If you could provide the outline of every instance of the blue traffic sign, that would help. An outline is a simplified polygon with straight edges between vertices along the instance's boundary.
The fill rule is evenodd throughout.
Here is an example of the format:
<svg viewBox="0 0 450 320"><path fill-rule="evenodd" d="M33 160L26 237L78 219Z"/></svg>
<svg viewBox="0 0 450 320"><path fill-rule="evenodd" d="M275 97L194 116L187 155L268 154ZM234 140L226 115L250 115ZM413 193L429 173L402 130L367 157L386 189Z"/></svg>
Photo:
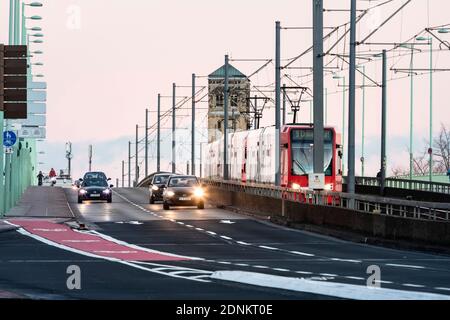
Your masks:
<svg viewBox="0 0 450 320"><path fill-rule="evenodd" d="M7 131L3 132L3 145L6 147L10 147L14 146L17 140L17 136L14 132L10 131Z"/></svg>

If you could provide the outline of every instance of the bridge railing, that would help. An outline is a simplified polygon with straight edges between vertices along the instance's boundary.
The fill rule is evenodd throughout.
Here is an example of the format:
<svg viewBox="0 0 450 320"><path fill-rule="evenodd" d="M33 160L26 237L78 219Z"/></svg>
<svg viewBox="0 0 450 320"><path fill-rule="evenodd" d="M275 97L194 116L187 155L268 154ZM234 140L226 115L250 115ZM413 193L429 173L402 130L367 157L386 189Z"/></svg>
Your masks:
<svg viewBox="0 0 450 320"><path fill-rule="evenodd" d="M302 203L312 205L339 207L365 213L392 216L413 219L441 221L450 222L450 203L442 203L415 201L380 197L376 196L333 192L329 191L316 191L305 189L299 190L277 187L261 184L243 184L239 182L216 180L203 180L204 184L232 192L241 192L259 196Z"/></svg>
<svg viewBox="0 0 450 320"><path fill-rule="evenodd" d="M450 183L445 183L413 180L393 178L386 178L386 187L393 188L413 190L431 192L435 193L439 193L450 194ZM356 184L368 186L380 186L380 182L378 178L372 177L355 177ZM348 182L347 181L347 177L343 177L344 183Z"/></svg>

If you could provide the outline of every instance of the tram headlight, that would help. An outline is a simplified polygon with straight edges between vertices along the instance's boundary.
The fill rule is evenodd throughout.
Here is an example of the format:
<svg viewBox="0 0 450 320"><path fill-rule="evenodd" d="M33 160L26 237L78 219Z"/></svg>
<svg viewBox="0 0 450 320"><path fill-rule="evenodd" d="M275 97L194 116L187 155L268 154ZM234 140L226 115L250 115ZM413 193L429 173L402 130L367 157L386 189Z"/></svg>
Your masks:
<svg viewBox="0 0 450 320"><path fill-rule="evenodd" d="M300 190L301 188L301 186L299 184L295 183L292 184L292 189L296 190Z"/></svg>

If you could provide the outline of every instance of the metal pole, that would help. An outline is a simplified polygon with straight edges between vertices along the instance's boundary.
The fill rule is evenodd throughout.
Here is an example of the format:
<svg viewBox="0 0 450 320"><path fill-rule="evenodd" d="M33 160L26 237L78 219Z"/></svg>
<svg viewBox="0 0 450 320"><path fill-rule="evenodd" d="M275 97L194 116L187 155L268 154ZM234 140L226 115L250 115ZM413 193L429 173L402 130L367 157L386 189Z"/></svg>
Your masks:
<svg viewBox="0 0 450 320"><path fill-rule="evenodd" d="M413 178L413 126L414 114L413 116L414 108L414 80L413 67L414 49L415 48L411 47L411 51L410 72L410 144L410 155L409 164L410 168L409 172L409 176L410 182Z"/></svg>
<svg viewBox="0 0 450 320"><path fill-rule="evenodd" d="M14 4L15 10L14 29L14 44L19 44L20 38L20 4L19 0L15 0Z"/></svg>
<svg viewBox="0 0 450 320"><path fill-rule="evenodd" d="M323 0L313 0L313 41L314 45L313 52L313 61L314 77L313 81L314 103L314 134L314 146L313 151L314 169L314 173L321 174L324 172L324 143L323 94L324 83L323 74Z"/></svg>
<svg viewBox="0 0 450 320"><path fill-rule="evenodd" d="M433 180L433 72L432 67L433 69L433 40L430 36L430 100L429 129L429 141L430 139L429 146L429 169L430 167L429 174L429 179L431 183Z"/></svg>
<svg viewBox="0 0 450 320"><path fill-rule="evenodd" d="M224 142L223 149L224 147L223 164L224 164L223 169L223 178L224 180L228 180L228 90L229 74L228 76L229 62L229 56L225 54L225 68L224 91L224 123L223 130Z"/></svg>
<svg viewBox="0 0 450 320"><path fill-rule="evenodd" d="M89 145L88 155L89 159L89 171L92 171L92 145Z"/></svg>
<svg viewBox="0 0 450 320"><path fill-rule="evenodd" d="M128 186L130 189L131 185L131 143L129 140L128 145Z"/></svg>
<svg viewBox="0 0 450 320"><path fill-rule="evenodd" d="M175 132L176 124L176 116L175 112L176 102L176 85L177 84L173 83L172 103L172 173L176 173L176 162L175 164L176 158L175 150L176 146L176 139L175 141L176 135L176 130Z"/></svg>
<svg viewBox="0 0 450 320"><path fill-rule="evenodd" d="M275 41L275 171L275 185L280 187L280 124L281 94L281 28L280 21L276 21L275 32L276 36Z"/></svg>
<svg viewBox="0 0 450 320"><path fill-rule="evenodd" d="M192 121L192 128L191 155L191 167L192 175L195 175L195 105L196 103L195 98L196 84L195 82L196 78L195 74L192 74L192 117L191 115Z"/></svg>
<svg viewBox="0 0 450 320"><path fill-rule="evenodd" d="M138 142L139 129L138 124L136 124L135 141L135 176L134 187L138 184L139 178L139 162L138 164L139 158L139 140Z"/></svg>
<svg viewBox="0 0 450 320"><path fill-rule="evenodd" d="M346 79L344 75L343 78L343 96L342 115L342 142L341 140L343 156L342 163L342 174L345 175L345 167L346 167L345 163L346 157L345 158L346 148L345 140L346 134L345 135L346 127L346 119L345 115L346 97Z"/></svg>
<svg viewBox="0 0 450 320"><path fill-rule="evenodd" d="M15 16L14 12L15 8L15 3L14 5L15 0L10 0L10 4L9 23L9 44L13 44L14 40L14 16Z"/></svg>
<svg viewBox="0 0 450 320"><path fill-rule="evenodd" d="M3 141L3 132L4 112L1 108L0 111L0 148L1 146L0 155L0 168L1 172L0 177L0 195L1 193L0 200L0 217L2 217L5 212L5 206L4 208L5 203L4 194L5 196L4 188L5 188L4 184L3 169L4 158ZM3 67L0 71L1 74L0 77L3 78ZM0 48L2 48L1 45Z"/></svg>
<svg viewBox="0 0 450 320"><path fill-rule="evenodd" d="M282 123L284 126L286 123L286 94L285 89L286 91L286 86L284 83L282 87L283 89L283 96L282 105L283 103Z"/></svg>
<svg viewBox="0 0 450 320"><path fill-rule="evenodd" d="M324 125L326 126L328 122L327 120L328 112L328 92L327 88L324 88L324 102L325 108Z"/></svg>
<svg viewBox="0 0 450 320"><path fill-rule="evenodd" d="M381 175L380 192L381 196L384 196L385 185L386 173L386 123L387 101L387 59L386 50L383 50L383 70L382 79L383 77L382 86L382 116L381 149Z"/></svg>
<svg viewBox="0 0 450 320"><path fill-rule="evenodd" d="M356 0L351 0L351 14L350 37L350 58L349 81L349 101L348 128L348 168L347 191L349 194L355 193L355 108L356 100L355 102L356 92Z"/></svg>
<svg viewBox="0 0 450 320"><path fill-rule="evenodd" d="M149 111L150 110L146 109L145 126L145 177L149 176L148 175L148 133L149 129L148 127L149 123L148 119Z"/></svg>
<svg viewBox="0 0 450 320"><path fill-rule="evenodd" d="M121 185L123 189L124 187L125 181L124 183L125 177L125 161L122 160L122 181Z"/></svg>
<svg viewBox="0 0 450 320"><path fill-rule="evenodd" d="M361 174L363 178L365 175L365 65L361 68L363 69L363 73L362 88L363 89L362 96L362 125L361 123L362 129L362 135L361 140L362 138L361 149Z"/></svg>
<svg viewBox="0 0 450 320"><path fill-rule="evenodd" d="M20 44L25 45L26 41L26 25L25 8L25 2L22 2L22 20L21 33L21 37Z"/></svg>
<svg viewBox="0 0 450 320"><path fill-rule="evenodd" d="M158 94L157 113L157 170L155 171L160 172L160 138L161 140L160 133L160 104L161 96L162 95Z"/></svg>

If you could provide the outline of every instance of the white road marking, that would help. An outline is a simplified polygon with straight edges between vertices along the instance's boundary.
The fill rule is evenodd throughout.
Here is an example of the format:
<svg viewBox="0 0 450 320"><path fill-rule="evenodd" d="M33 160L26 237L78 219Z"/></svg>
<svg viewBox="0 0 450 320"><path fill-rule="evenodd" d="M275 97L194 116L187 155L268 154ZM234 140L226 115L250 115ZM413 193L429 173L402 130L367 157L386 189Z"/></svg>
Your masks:
<svg viewBox="0 0 450 320"><path fill-rule="evenodd" d="M211 279L235 282L264 287L295 291L342 298L346 299L383 300L450 300L450 296L438 294L390 289L384 288L377 288L358 285L339 283L327 281L316 281L282 276L278 276L244 271L218 271L211 274Z"/></svg>
<svg viewBox="0 0 450 320"><path fill-rule="evenodd" d="M353 263L362 263L362 261L360 260L345 259L335 258L331 258L332 261L346 262Z"/></svg>
<svg viewBox="0 0 450 320"><path fill-rule="evenodd" d="M311 257L316 255L297 251L296 251L288 251L291 253L298 255L308 256Z"/></svg>
<svg viewBox="0 0 450 320"><path fill-rule="evenodd" d="M232 240L232 238L227 236L219 236L222 238L228 240Z"/></svg>
<svg viewBox="0 0 450 320"><path fill-rule="evenodd" d="M256 265L252 267L256 268L265 269L269 269L269 267L268 266Z"/></svg>
<svg viewBox="0 0 450 320"><path fill-rule="evenodd" d="M213 235L217 235L217 233L209 231L207 231L207 233Z"/></svg>
<svg viewBox="0 0 450 320"><path fill-rule="evenodd" d="M277 248L266 246L261 245L257 247L270 250L280 250Z"/></svg>
<svg viewBox="0 0 450 320"><path fill-rule="evenodd" d="M336 277L339 275L334 274L324 273L320 273L320 275L327 277Z"/></svg>
<svg viewBox="0 0 450 320"><path fill-rule="evenodd" d="M450 291L450 288L444 287L436 287L433 289L437 290L446 291Z"/></svg>
<svg viewBox="0 0 450 320"><path fill-rule="evenodd" d="M252 244L242 241L237 241L238 244L244 245L248 246Z"/></svg>
<svg viewBox="0 0 450 320"><path fill-rule="evenodd" d="M200 228L194 228L199 231L204 231L204 229Z"/></svg>
<svg viewBox="0 0 450 320"><path fill-rule="evenodd" d="M304 274L305 275L309 275L314 274L312 272L300 271L295 271L295 273Z"/></svg>
<svg viewBox="0 0 450 320"><path fill-rule="evenodd" d="M425 267L421 266L412 265L396 264L386 264L386 266L397 267L409 268L414 269L425 269Z"/></svg>
<svg viewBox="0 0 450 320"><path fill-rule="evenodd" d="M290 272L290 270L289 269L279 268L273 268L272 270L284 272Z"/></svg>
<svg viewBox="0 0 450 320"><path fill-rule="evenodd" d="M401 284L406 287L420 288L424 288L426 286L422 285L412 284L407 283L405 284Z"/></svg>
<svg viewBox="0 0 450 320"><path fill-rule="evenodd" d="M364 280L364 279L363 277L351 276L344 276L344 278L355 280Z"/></svg>

